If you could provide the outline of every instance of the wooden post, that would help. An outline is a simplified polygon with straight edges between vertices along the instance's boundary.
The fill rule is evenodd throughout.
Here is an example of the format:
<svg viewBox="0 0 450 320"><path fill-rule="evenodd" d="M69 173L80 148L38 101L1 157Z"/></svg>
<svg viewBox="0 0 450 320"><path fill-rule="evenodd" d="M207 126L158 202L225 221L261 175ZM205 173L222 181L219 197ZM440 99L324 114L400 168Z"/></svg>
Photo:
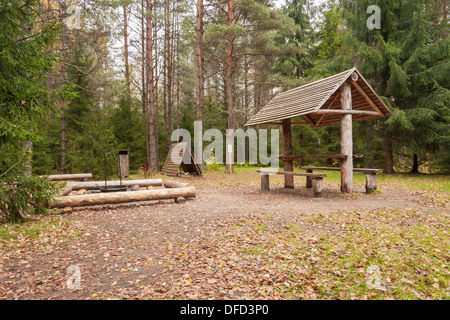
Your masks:
<svg viewBox="0 0 450 320"><path fill-rule="evenodd" d="M315 197L318 198L322 197L323 193L323 177L317 177L313 179L312 180L313 188L313 192Z"/></svg>
<svg viewBox="0 0 450 320"><path fill-rule="evenodd" d="M353 148L352 125L352 114L346 114L341 116L340 128L341 138L341 154L347 156L341 163L341 192L349 193L353 193ZM352 110L352 100L351 87L349 83L344 83L341 89L340 94L341 110Z"/></svg>
<svg viewBox="0 0 450 320"><path fill-rule="evenodd" d="M309 177L306 177L306 188L310 189L311 188L313 187L312 181L311 177L307 176ZM309 169L308 170L307 168L306 173L313 173L313 170Z"/></svg>
<svg viewBox="0 0 450 320"><path fill-rule="evenodd" d="M377 190L376 175L376 173L366 173L366 193L369 194Z"/></svg>
<svg viewBox="0 0 450 320"><path fill-rule="evenodd" d="M283 152L284 156L292 155L292 138L291 125L291 121L290 119L286 119L282 121L283 143ZM285 175L285 188L289 188L293 189L294 187L294 176L292 175ZM293 160L284 160L284 171L289 172L293 172Z"/></svg>
<svg viewBox="0 0 450 320"><path fill-rule="evenodd" d="M270 174L265 174L261 173L261 190L266 190L266 191L270 190L269 181Z"/></svg>

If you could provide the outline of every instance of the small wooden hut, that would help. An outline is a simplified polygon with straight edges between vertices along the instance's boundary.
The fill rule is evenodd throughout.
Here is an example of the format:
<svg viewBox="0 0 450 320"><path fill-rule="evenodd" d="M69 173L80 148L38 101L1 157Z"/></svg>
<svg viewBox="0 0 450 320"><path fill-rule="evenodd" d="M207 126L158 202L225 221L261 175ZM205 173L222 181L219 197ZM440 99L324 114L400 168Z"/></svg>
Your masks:
<svg viewBox="0 0 450 320"><path fill-rule="evenodd" d="M341 191L349 193L353 192L353 145L352 126L353 122L386 117L390 117L392 113L363 76L355 67L344 72L279 94L247 122L246 126L261 125L282 125L283 139L283 154L280 158L284 160L284 171L288 172L293 171L293 161L295 157L292 153L292 142L291 125L303 125L317 127L321 126L340 125L341 137ZM293 188L293 175L285 175L285 187ZM326 155L322 157L332 157Z"/></svg>
<svg viewBox="0 0 450 320"><path fill-rule="evenodd" d="M172 144L169 151L163 168L161 173L170 176L177 176L180 165L184 172L194 175L202 175L200 168L195 164L195 160L190 147L187 142L181 142Z"/></svg>

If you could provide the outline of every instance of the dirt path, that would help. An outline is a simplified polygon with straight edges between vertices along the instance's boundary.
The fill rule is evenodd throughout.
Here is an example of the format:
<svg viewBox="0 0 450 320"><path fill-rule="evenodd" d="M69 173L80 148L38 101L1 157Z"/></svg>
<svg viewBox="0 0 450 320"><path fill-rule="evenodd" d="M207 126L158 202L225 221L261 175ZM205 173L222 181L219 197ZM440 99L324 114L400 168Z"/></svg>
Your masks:
<svg viewBox="0 0 450 320"><path fill-rule="evenodd" d="M350 196L341 195L336 184L327 187L321 199L311 198L311 190L305 189L302 183L296 183L296 190L286 190L274 184L271 192L261 192L257 183L231 184L214 184L204 179L189 180L197 187L198 195L196 199L175 203L171 201L162 201L139 206L123 206L107 209L92 209L77 211L62 217L73 222L81 234L75 241L56 246L48 246L43 250L16 253L4 258L0 278L0 299L106 299L155 297L155 292L162 294L168 290L167 286L181 271L173 272L177 267L177 260L183 257L182 247L199 239L208 239L218 230L229 228L251 219L265 218L265 226L273 230L302 221L306 231L315 227L307 224L308 216L319 213L334 212L341 210L370 210L378 208L421 208L425 210L434 210L426 205L426 199L423 195L399 189L385 189L383 194L366 195L362 193ZM78 266L81 272L81 289L68 291L66 282L69 276L65 271L72 265ZM197 268L194 261L191 268Z"/></svg>

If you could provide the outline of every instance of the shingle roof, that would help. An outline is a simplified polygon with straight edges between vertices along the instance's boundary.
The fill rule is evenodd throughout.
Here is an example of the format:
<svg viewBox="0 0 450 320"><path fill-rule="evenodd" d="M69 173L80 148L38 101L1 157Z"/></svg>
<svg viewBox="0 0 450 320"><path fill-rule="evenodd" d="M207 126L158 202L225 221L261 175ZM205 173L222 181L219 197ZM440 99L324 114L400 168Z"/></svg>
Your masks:
<svg viewBox="0 0 450 320"><path fill-rule="evenodd" d="M269 124L286 119L290 119L298 117L303 117L307 123L313 126L325 126L339 124L341 115L337 114L316 114L321 109L341 109L339 96L340 88L343 84L351 78L355 72L358 76L358 80L352 83L352 110L376 111L378 114L368 115L366 114L353 116L353 122L384 117L388 117L392 115L390 110L356 68L353 68L344 72L335 75L279 94L264 107L252 118L247 122L246 126L255 125Z"/></svg>

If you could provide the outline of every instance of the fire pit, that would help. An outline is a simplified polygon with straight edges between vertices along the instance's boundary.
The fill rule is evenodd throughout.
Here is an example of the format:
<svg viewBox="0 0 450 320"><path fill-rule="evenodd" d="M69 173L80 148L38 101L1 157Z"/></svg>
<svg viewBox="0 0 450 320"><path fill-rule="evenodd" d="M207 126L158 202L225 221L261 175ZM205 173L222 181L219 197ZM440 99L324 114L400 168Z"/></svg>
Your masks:
<svg viewBox="0 0 450 320"><path fill-rule="evenodd" d="M103 187L99 189L100 191L105 193L116 192L123 192L128 190L128 187L124 186L106 186L108 187Z"/></svg>

